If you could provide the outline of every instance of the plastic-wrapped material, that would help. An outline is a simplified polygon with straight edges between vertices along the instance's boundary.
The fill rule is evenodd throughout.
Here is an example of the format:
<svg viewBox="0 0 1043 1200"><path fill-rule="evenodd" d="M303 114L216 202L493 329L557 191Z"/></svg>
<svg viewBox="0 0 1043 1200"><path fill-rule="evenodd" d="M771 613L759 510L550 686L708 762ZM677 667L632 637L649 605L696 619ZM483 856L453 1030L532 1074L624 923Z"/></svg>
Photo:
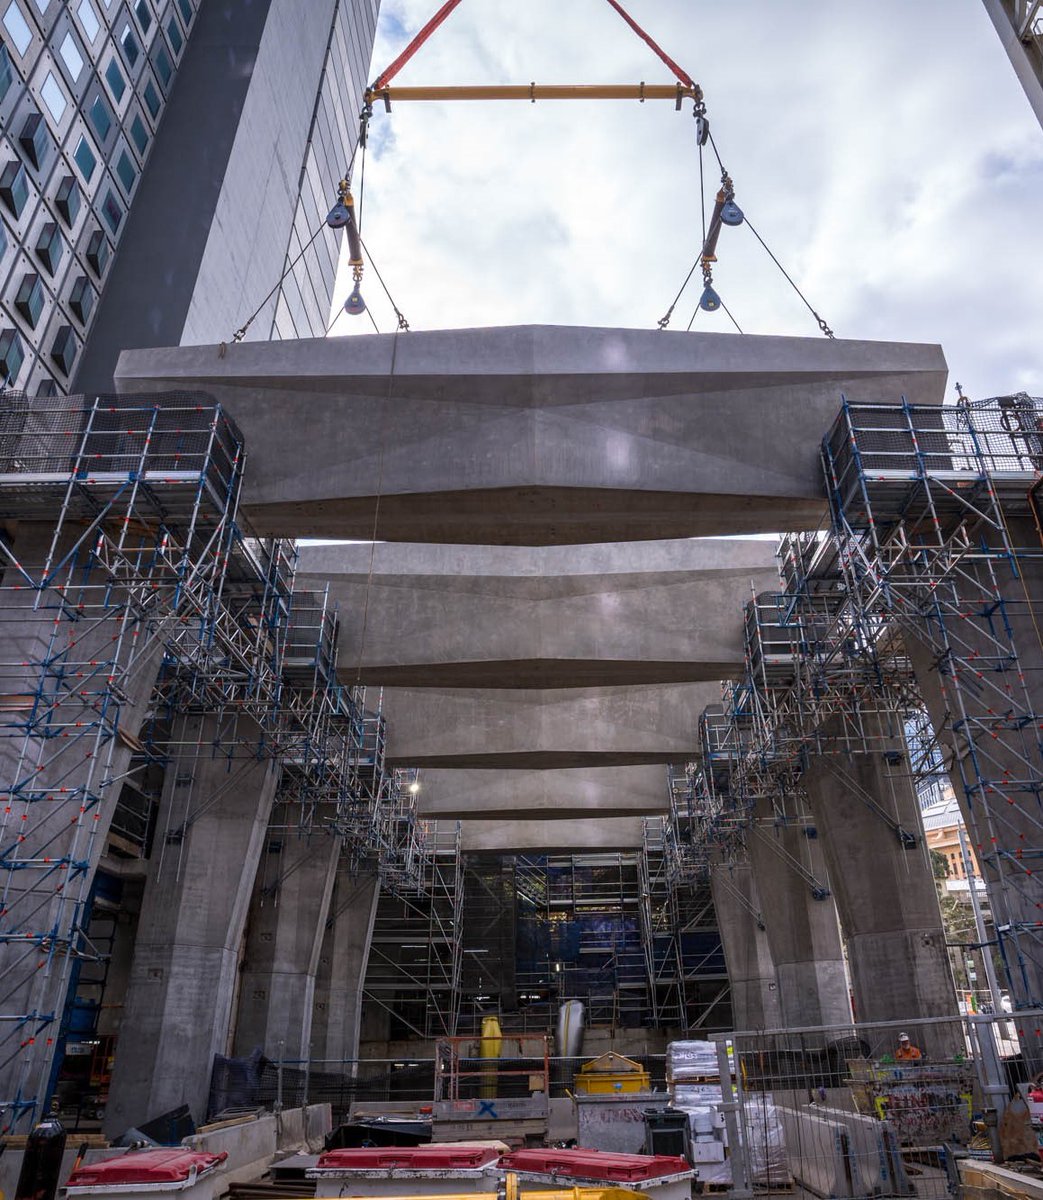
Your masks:
<svg viewBox="0 0 1043 1200"><path fill-rule="evenodd" d="M722 1089L720 1084L690 1083L675 1083L670 1086L670 1098L671 1106L678 1109L687 1110L708 1105L719 1105L722 1100Z"/></svg>
<svg viewBox="0 0 1043 1200"><path fill-rule="evenodd" d="M696 1177L698 1183L730 1186L732 1182L732 1172L730 1159L722 1162L705 1162L697 1164Z"/></svg>
<svg viewBox="0 0 1043 1200"><path fill-rule="evenodd" d="M716 1044L708 1041L689 1040L672 1042L667 1046L666 1065L668 1078L678 1081L699 1078L719 1078Z"/></svg>
<svg viewBox="0 0 1043 1200"><path fill-rule="evenodd" d="M789 1186L792 1182L787 1160L784 1135L781 1123L773 1103L763 1095L754 1094L748 1096L744 1107L747 1153L752 1184L779 1187Z"/></svg>

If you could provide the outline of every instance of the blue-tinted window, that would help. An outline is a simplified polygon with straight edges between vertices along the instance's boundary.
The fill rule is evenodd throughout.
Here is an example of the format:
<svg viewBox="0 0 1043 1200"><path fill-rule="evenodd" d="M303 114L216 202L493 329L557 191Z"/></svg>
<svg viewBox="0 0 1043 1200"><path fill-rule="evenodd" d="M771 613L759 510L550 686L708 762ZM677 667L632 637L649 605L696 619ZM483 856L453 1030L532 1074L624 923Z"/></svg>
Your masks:
<svg viewBox="0 0 1043 1200"><path fill-rule="evenodd" d="M0 257L1 259L8 247L8 240L6 230L3 224L0 222Z"/></svg>
<svg viewBox="0 0 1043 1200"><path fill-rule="evenodd" d="M128 64L132 67L135 65L140 55L140 47L131 27L128 22L124 27L120 35L120 42L123 48Z"/></svg>
<svg viewBox="0 0 1043 1200"><path fill-rule="evenodd" d="M171 80L173 73L173 68L168 54L164 46L160 44L156 50L154 58L154 64L164 87L168 86Z"/></svg>
<svg viewBox="0 0 1043 1200"><path fill-rule="evenodd" d="M109 85L115 101L119 103L126 89L126 81L115 58L112 58L105 70L105 77Z"/></svg>
<svg viewBox="0 0 1043 1200"><path fill-rule="evenodd" d="M36 252L41 262L49 273L53 275L63 255L64 244L56 222L48 222L42 228L36 244Z"/></svg>
<svg viewBox="0 0 1043 1200"><path fill-rule="evenodd" d="M172 16L167 25L167 31L170 43L176 56L180 54L183 44L183 38L176 17Z"/></svg>
<svg viewBox="0 0 1043 1200"><path fill-rule="evenodd" d="M139 114L135 114L130 125L130 130L131 136L139 153L144 154L149 141L149 135Z"/></svg>
<svg viewBox="0 0 1043 1200"><path fill-rule="evenodd" d="M126 151L122 150L116 163L116 173L128 193L132 190L135 181L137 176L137 172L129 156Z"/></svg>
<svg viewBox="0 0 1043 1200"><path fill-rule="evenodd" d="M189 0L178 0L179 6L186 25L187 26L191 23L192 15L192 6Z"/></svg>
<svg viewBox="0 0 1043 1200"><path fill-rule="evenodd" d="M0 173L0 198L16 219L21 215L29 196L28 178L24 167L19 161L10 161Z"/></svg>
<svg viewBox="0 0 1043 1200"><path fill-rule="evenodd" d="M55 205L66 224L71 228L80 210L81 200L80 190L73 176L69 175L62 178L55 199Z"/></svg>
<svg viewBox="0 0 1043 1200"><path fill-rule="evenodd" d="M90 108L89 113L90 119L100 139L104 142L111 130L113 121L113 112L100 94L95 99Z"/></svg>
<svg viewBox="0 0 1043 1200"><path fill-rule="evenodd" d="M135 4L135 12L143 34L147 34L152 22L152 15L147 0L138 0Z"/></svg>
<svg viewBox="0 0 1043 1200"><path fill-rule="evenodd" d="M111 189L107 193L102 208L104 217L112 232L116 233L122 221L124 212Z"/></svg>
<svg viewBox="0 0 1043 1200"><path fill-rule="evenodd" d="M95 299L95 293L86 276L80 275L75 281L70 293L69 307L84 326L88 321L93 310Z"/></svg>
<svg viewBox="0 0 1043 1200"><path fill-rule="evenodd" d="M73 156L75 161L85 179L89 181L93 175L97 164L96 157L86 139L81 135Z"/></svg>
<svg viewBox="0 0 1043 1200"><path fill-rule="evenodd" d="M59 328L52 345L51 358L65 375L70 375L77 351L76 340L71 326L65 325Z"/></svg>
<svg viewBox="0 0 1043 1200"><path fill-rule="evenodd" d="M23 123L18 141L29 162L37 169L42 167L48 156L52 142L49 132L41 114L37 112L28 115Z"/></svg>
<svg viewBox="0 0 1043 1200"><path fill-rule="evenodd" d="M3 23L19 55L24 55L31 44L32 36L29 26L17 3L12 2L7 8L4 14Z"/></svg>
<svg viewBox="0 0 1043 1200"><path fill-rule="evenodd" d="M7 328L0 330L0 384L5 383L14 386L24 360L24 352L21 338L14 329Z"/></svg>
<svg viewBox="0 0 1043 1200"><path fill-rule="evenodd" d="M160 110L161 102L157 91L152 81L150 79L144 88L143 97L152 117L156 118Z"/></svg>
<svg viewBox="0 0 1043 1200"><path fill-rule="evenodd" d="M44 290L38 273L32 272L24 275L22 279L15 298L15 307L30 326L35 329L43 310L44 304Z"/></svg>
<svg viewBox="0 0 1043 1200"><path fill-rule="evenodd" d="M0 103L4 100L13 82L13 71L9 53L6 46L0 42Z"/></svg>
<svg viewBox="0 0 1043 1200"><path fill-rule="evenodd" d="M110 249L107 241L101 229L96 229L92 234L89 240L86 252L87 262L99 278L103 275L110 256Z"/></svg>

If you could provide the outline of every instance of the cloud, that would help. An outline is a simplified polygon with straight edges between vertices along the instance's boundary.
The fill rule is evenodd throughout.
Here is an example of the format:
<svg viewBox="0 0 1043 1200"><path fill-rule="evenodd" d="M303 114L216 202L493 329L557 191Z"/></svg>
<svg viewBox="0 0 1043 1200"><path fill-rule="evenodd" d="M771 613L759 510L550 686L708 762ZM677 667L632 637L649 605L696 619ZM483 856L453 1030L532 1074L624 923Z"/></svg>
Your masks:
<svg viewBox="0 0 1043 1200"><path fill-rule="evenodd" d="M1033 250L1043 172L1043 139L990 22L978 0L877 0L871 5L836 4L835 0L754 0L724 5L702 0L630 0L630 11L704 87L717 143L751 221L838 336L942 342L956 378L976 397L1024 388L1043 394L1043 280ZM699 164L691 116L670 103L399 104L390 115L378 108L365 182L364 237L397 303L416 329L538 322L654 328L698 253L701 234ZM669 73L602 0L466 0L399 76L401 82L669 82ZM715 285L747 332L816 335L814 320L745 227L723 232ZM384 0L372 76L394 57L435 8L434 0ZM370 271L363 289L382 331L394 327L389 307ZM673 328L684 328L698 300L698 275L675 312ZM726 315L698 313L694 328L729 329ZM369 321L341 316L335 333L370 332ZM719 182L716 161L704 157L708 201ZM342 270L335 303L341 304L350 284Z"/></svg>

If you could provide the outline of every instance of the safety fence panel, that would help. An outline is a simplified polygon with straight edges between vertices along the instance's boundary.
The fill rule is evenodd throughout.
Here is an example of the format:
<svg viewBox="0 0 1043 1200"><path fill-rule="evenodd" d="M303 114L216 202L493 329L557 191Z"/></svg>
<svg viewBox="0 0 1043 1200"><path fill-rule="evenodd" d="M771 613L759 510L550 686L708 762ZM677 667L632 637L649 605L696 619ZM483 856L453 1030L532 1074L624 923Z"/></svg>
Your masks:
<svg viewBox="0 0 1043 1200"><path fill-rule="evenodd" d="M725 1152L712 1181L736 1195L798 1187L821 1197L903 1196L942 1197L952 1193L957 1181L955 1159L966 1155L991 1159L1000 1117L1026 1076L1017 1030L1039 1024L1039 1012L788 1030L748 1031L715 1036L722 1072L732 1072L731 1096L718 1080L688 1086L683 1100L697 1129L701 1104L723 1116Z"/></svg>

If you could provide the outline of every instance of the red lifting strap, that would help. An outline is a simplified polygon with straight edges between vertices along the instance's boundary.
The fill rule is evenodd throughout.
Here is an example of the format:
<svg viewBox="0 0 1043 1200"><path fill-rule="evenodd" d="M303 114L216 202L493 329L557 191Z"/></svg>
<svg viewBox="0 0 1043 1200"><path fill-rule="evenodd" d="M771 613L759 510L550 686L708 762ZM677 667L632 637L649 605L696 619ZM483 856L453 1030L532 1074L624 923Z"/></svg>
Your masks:
<svg viewBox="0 0 1043 1200"><path fill-rule="evenodd" d="M447 0L402 52L377 78L371 86L372 91L377 92L388 86L390 82L461 2L461 0ZM606 0L609 4L674 74L677 80L693 89L698 88L693 79L676 63L661 48L630 16L616 0Z"/></svg>
<svg viewBox="0 0 1043 1200"><path fill-rule="evenodd" d="M400 55L380 74L372 85L372 91L378 91L387 86L395 75L401 70L435 31L460 4L462 0L448 0L419 32Z"/></svg>
<svg viewBox="0 0 1043 1200"><path fill-rule="evenodd" d="M637 24L616 0L606 0L609 4L623 19L638 36L648 45L668 68L674 73L676 78L687 86L695 89L697 86L690 76L663 51L661 47Z"/></svg>

